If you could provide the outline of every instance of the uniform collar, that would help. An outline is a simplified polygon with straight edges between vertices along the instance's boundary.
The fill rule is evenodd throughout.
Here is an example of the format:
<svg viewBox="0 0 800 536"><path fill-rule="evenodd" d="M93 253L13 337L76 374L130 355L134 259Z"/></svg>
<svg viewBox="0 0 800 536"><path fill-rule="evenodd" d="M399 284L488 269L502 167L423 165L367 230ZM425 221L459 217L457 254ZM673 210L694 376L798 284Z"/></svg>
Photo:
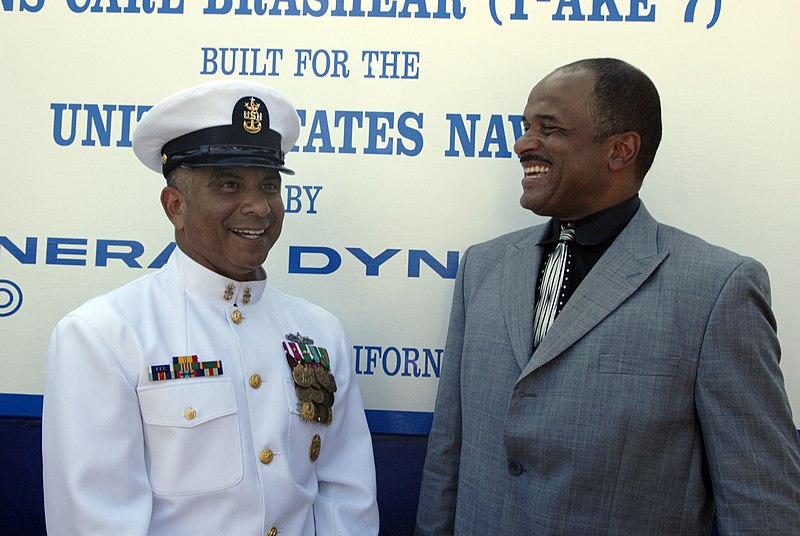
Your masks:
<svg viewBox="0 0 800 536"><path fill-rule="evenodd" d="M258 302L264 292L267 281L266 274L259 280L242 282L234 280L212 271L196 262L176 247L165 267L168 273L189 291L210 300L225 304L244 306Z"/></svg>

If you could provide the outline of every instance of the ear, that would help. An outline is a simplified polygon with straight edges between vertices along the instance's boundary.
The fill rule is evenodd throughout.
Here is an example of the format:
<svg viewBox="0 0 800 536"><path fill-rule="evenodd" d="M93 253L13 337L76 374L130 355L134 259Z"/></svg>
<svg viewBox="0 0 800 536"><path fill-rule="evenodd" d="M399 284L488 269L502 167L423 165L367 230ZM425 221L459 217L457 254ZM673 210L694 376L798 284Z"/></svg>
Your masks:
<svg viewBox="0 0 800 536"><path fill-rule="evenodd" d="M174 187L167 186L162 190L160 198L162 206L166 215L172 223L176 230L181 230L184 226L184 221L186 206L185 196Z"/></svg>
<svg viewBox="0 0 800 536"><path fill-rule="evenodd" d="M641 140L639 134L635 132L626 132L612 137L613 143L609 160L609 167L611 171L619 171L633 164L639 152Z"/></svg>

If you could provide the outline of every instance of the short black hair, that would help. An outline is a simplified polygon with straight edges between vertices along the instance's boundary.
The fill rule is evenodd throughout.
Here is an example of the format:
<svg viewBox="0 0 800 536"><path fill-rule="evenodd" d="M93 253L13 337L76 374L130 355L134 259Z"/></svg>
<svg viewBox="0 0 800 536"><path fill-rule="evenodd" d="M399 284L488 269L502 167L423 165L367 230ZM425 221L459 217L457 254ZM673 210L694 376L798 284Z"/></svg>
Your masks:
<svg viewBox="0 0 800 536"><path fill-rule="evenodd" d="M651 167L662 136L661 108L659 95L655 86L648 76L635 67L621 60L612 58L591 58L577 61L561 67L556 71L565 71L585 69L594 75L594 86L593 95L587 107L595 123L595 141L602 141L613 135L631 131L637 132L642 140L635 167L636 178L641 181Z"/></svg>

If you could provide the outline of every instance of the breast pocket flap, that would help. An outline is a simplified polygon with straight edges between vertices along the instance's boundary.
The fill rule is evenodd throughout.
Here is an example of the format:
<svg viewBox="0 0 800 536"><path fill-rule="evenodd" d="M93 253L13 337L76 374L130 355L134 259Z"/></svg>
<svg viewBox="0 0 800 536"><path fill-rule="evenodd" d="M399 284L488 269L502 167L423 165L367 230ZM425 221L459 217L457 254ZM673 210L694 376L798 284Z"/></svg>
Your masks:
<svg viewBox="0 0 800 536"><path fill-rule="evenodd" d="M221 417L233 414L237 412L234 390L229 380L206 382L188 382L175 385L150 387L139 390L139 397L142 419L148 425L190 428L195 427Z"/></svg>

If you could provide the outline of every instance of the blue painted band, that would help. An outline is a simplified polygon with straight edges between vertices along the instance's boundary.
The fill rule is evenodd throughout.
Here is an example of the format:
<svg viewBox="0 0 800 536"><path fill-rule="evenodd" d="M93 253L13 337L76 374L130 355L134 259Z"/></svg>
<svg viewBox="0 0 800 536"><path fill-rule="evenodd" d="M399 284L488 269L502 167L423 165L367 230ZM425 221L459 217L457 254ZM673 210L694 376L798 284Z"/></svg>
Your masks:
<svg viewBox="0 0 800 536"><path fill-rule="evenodd" d="M392 411L380 410L367 410L365 411L370 431L374 434L379 433L388 434L415 435L429 435L433 417L433 413L429 412Z"/></svg>
<svg viewBox="0 0 800 536"><path fill-rule="evenodd" d="M433 413L426 412L393 411L383 410L365 410L370 431L374 434L423 435L428 435L432 426ZM0 393L0 417L24 417L41 418L43 395L10 394Z"/></svg>
<svg viewBox="0 0 800 536"><path fill-rule="evenodd" d="M367 410L366 415L369 426L372 433L412 435L429 435L432 421L432 413L422 412ZM0 417L18 417L41 418L43 395L11 394L0 393Z"/></svg>
<svg viewBox="0 0 800 536"><path fill-rule="evenodd" d="M26 417L41 418L43 397L42 395L10 394L0 393L0 416L5 417Z"/></svg>

